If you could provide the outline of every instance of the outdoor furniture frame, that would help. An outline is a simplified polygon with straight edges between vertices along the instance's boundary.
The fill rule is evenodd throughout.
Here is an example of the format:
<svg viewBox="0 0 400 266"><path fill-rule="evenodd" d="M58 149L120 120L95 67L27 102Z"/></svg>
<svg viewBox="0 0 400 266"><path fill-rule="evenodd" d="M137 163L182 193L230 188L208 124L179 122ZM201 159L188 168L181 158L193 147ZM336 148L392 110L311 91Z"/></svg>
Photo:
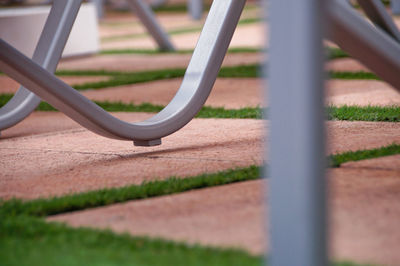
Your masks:
<svg viewBox="0 0 400 266"><path fill-rule="evenodd" d="M170 134L181 128L191 120L201 108L206 100L213 86L244 6L246 0L221 0L214 1L190 62L188 66L181 86L173 99L160 113L145 121L136 123L128 123L117 119L56 77L37 63L28 58L2 40L0 40L0 69L27 88L83 126L96 133L111 138L125 140L133 140L135 145L148 146L161 144L161 138ZM5 106L5 112L9 112L10 108L21 106ZM75 0L76 6L80 1ZM0 123L0 129L4 127ZM65 1L60 0L54 3Z"/></svg>
<svg viewBox="0 0 400 266"><path fill-rule="evenodd" d="M44 32L48 37L43 36L33 59L28 58L2 40L0 40L0 70L14 79L62 112L83 126L96 133L106 137L123 140L133 140L135 145L146 146L161 145L161 138L173 133L183 127L194 117L204 104L213 86L244 6L246 0L215 0L212 5L193 55L187 69L180 88L169 104L159 113L147 120L136 123L128 123L114 117L52 74L55 68L65 40L56 38L58 27ZM336 0L332 2L327 12L331 27L331 33L329 37L346 51L359 60L390 84L400 91L400 80L398 76L400 69L400 46L391 36L384 31L371 25L366 21L345 2ZM25 106L23 102L26 98L32 97L25 89L16 94L9 104L0 109L0 129L6 128L7 124L3 122L2 116L21 110L24 114L32 112L32 105ZM70 29L70 25L76 15L80 0L66 1L55 1L54 10L62 9L63 15L69 22L64 24L61 18L55 21L63 33ZM45 51L46 45L40 45L46 37L52 39L51 45L60 45L59 49L45 56L41 54ZM369 8L382 17L386 18L387 14L382 9L378 9L380 1L376 0ZM64 10L71 8L70 14ZM46 59L53 64L47 63ZM46 23L47 28L51 26Z"/></svg>
<svg viewBox="0 0 400 266"><path fill-rule="evenodd" d="M82 0L75 0L65 1L55 0L53 3L32 58L33 61L39 64L49 72L54 73L67 41L82 2ZM0 108L0 130L11 127L20 122L36 109L39 104L41 99L32 92L21 86L15 95L4 107ZM171 51L175 50L167 35L156 20L150 8L142 0L127 0L131 8L134 9L140 19L159 46L160 50Z"/></svg>

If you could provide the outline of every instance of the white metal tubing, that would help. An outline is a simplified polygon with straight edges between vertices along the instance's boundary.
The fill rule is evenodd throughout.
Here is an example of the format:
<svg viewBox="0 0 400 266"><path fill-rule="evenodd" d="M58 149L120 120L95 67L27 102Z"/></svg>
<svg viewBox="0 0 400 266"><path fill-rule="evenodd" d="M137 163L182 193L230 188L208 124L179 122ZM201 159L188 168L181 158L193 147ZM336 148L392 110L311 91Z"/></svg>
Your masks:
<svg viewBox="0 0 400 266"><path fill-rule="evenodd" d="M349 6L341 1L330 1L330 5L327 11L327 17L330 22L330 30L327 36L344 50L365 65L384 80L392 85L396 89L400 92L400 81L399 77L400 69L400 46L398 42L384 31L375 27L368 22Z"/></svg>
<svg viewBox="0 0 400 266"><path fill-rule="evenodd" d="M269 176L269 205L271 245L269 265L276 266L320 266L327 265L326 238L326 189L324 173L326 164L325 160L324 145L323 70L322 28L325 9L323 0L271 0L269 13L271 28L268 75L269 79L269 108L270 128L269 151L270 164L268 168Z"/></svg>
<svg viewBox="0 0 400 266"><path fill-rule="evenodd" d="M394 15L399 15L400 13L400 0L391 0L391 4L392 12Z"/></svg>
<svg viewBox="0 0 400 266"><path fill-rule="evenodd" d="M56 68L63 51L74 22L79 10L82 0L74 0L68 1L60 0L56 0L53 4L41 35L36 48L34 52L32 60L42 66L50 72L54 72ZM8 128L20 122L26 117L37 107L41 100L33 93L21 86L12 99L4 106L0 110L0 130Z"/></svg>
<svg viewBox="0 0 400 266"><path fill-rule="evenodd" d="M104 15L104 0L91 0L91 3L92 1L95 5L98 19L99 18L102 18Z"/></svg>
<svg viewBox="0 0 400 266"><path fill-rule="evenodd" d="M384 5L381 0L357 0L358 3L367 15L375 25L379 27L398 41L400 41L400 33L397 27L392 18L388 13Z"/></svg>
<svg viewBox="0 0 400 266"><path fill-rule="evenodd" d="M171 41L170 40L168 35L157 21L155 16L150 7L142 0L127 0L128 5L134 13L138 16L141 21L153 38L157 43L160 49L166 51L174 51L175 49Z"/></svg>
<svg viewBox="0 0 400 266"><path fill-rule="evenodd" d="M188 9L190 14L193 19L197 20L201 19L203 11L203 0L188 0Z"/></svg>
<svg viewBox="0 0 400 266"><path fill-rule="evenodd" d="M135 144L143 146L156 145L161 143L160 138L169 135L184 126L194 117L204 104L212 88L244 6L246 0L219 0L214 1L186 72L180 88L172 100L160 113L145 121L134 123L130 123L117 119L66 84L0 39L0 70L30 89L52 105L85 127L101 135L112 138L126 140L134 140Z"/></svg>

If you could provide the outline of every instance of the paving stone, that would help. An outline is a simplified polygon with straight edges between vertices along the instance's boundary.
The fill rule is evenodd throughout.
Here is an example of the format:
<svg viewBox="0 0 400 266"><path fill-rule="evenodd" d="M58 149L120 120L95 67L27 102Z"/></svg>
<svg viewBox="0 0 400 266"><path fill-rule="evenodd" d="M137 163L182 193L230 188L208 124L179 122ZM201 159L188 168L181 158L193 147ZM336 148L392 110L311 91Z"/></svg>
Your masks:
<svg viewBox="0 0 400 266"><path fill-rule="evenodd" d="M382 81L370 80L331 80L327 82L326 100L326 104L338 106L346 105L369 106L400 106L400 93L390 85Z"/></svg>
<svg viewBox="0 0 400 266"><path fill-rule="evenodd" d="M345 163L340 166L343 168L357 168L364 169L383 170L387 170L400 171L400 159L400 155L390 155L392 156L388 156L371 159L358 161L350 162ZM400 172L399 173L399 179L400 177Z"/></svg>
<svg viewBox="0 0 400 266"><path fill-rule="evenodd" d="M238 167L261 164L262 121L249 119L195 119L181 130L163 139L163 145L155 147L134 147L131 142L106 139L80 127L61 114L54 112L50 113L36 113L13 128L4 131L0 144L0 165L2 170L0 174L0 197L7 198L14 196L25 198L45 197L110 187L116 187L140 183L146 180L163 179L174 175L183 177ZM333 122L328 122L328 154L352 150L376 148L393 143L400 143L399 123L349 122ZM138 121L150 116L149 114L117 113L117 117L130 121Z"/></svg>
<svg viewBox="0 0 400 266"><path fill-rule="evenodd" d="M358 61L354 59L350 58L337 58L339 59L330 60L326 62L326 65L327 69L334 71L358 72L362 71L367 72L372 72L368 68Z"/></svg>
<svg viewBox="0 0 400 266"><path fill-rule="evenodd" d="M326 104L338 106L348 105L367 106L400 106L400 94L386 83L379 81L351 80L331 80L327 82L326 99ZM107 100L112 101L120 101L126 103L150 103L162 105L167 105L173 97L180 86L182 79L173 79L143 83L81 92L87 97L93 100L103 101ZM263 105L262 88L261 80L257 78L218 78L208 99L205 106L224 107L230 109L236 109L246 107L255 107Z"/></svg>
<svg viewBox="0 0 400 266"><path fill-rule="evenodd" d="M6 139L0 140L0 148L1 166L3 170L0 174L0 197L6 198L23 195L28 198L69 193L109 187L115 187L140 183L146 180L169 177L173 175L180 176L187 176L256 164L260 164L260 144L262 123L256 120L225 120L225 126L221 127L221 120L213 119L201 119L192 122L182 130L164 139L162 146L148 148L140 147L134 147L131 142L110 140L95 135L83 129L74 129L17 138L9 138L8 131L3 132ZM131 120L138 116L120 113L119 117ZM19 135L15 126L12 134ZM237 134L238 130L243 134Z"/></svg>
<svg viewBox="0 0 400 266"><path fill-rule="evenodd" d="M61 60L58 69L65 70L98 70L121 71L141 71L174 68L186 68L191 58L191 54L164 54L154 55L132 54L126 54L122 55L102 55ZM224 66L233 66L250 64L254 64L261 61L260 54L256 53L243 53L239 54L227 54L223 63Z"/></svg>
<svg viewBox="0 0 400 266"><path fill-rule="evenodd" d="M76 85L88 83L92 82L96 82L105 81L109 79L109 77L99 76L65 76L61 77L58 77L65 82L70 85ZM19 83L18 83L12 79L5 75L0 75L0 93L14 93L18 90L19 86Z"/></svg>
<svg viewBox="0 0 400 266"><path fill-rule="evenodd" d="M149 103L161 105L167 105L171 100L181 85L182 79L172 79L170 80L150 82L97 90L86 91L81 92L87 97L93 100L104 101L104 100L115 101L120 101L126 103L133 103L137 104L144 103ZM235 79L237 78L218 78L208 99L205 104L206 106L223 107L230 109L236 109L240 108L261 106L262 100L261 91L261 80L253 78Z"/></svg>
<svg viewBox="0 0 400 266"><path fill-rule="evenodd" d="M253 23L255 24L240 25L236 30L233 37L231 42L230 47L247 47L260 48L264 47L264 43L267 43L268 40L265 40L264 33L266 31L261 23ZM103 41L101 44L101 50L116 49L155 49L158 47L152 38L148 36L144 36L143 38L136 38L112 40ZM193 33L182 34L176 35L171 35L170 37L172 41L175 45L177 49L194 49L200 34L200 32L195 32Z"/></svg>
<svg viewBox="0 0 400 266"><path fill-rule="evenodd" d="M268 188L268 179L264 185L262 181L257 180L181 193L176 195L158 197L144 200L134 201L54 216L47 220L54 221L61 221L75 227L84 226L100 228L108 228L116 232L127 232L134 235L143 235L214 246L233 247L241 248L258 255L268 248L262 222L263 218L268 216L263 209L263 187ZM332 257L337 260L348 260L359 263L370 263L382 265L398 265L400 261L400 254L397 249L400 238L400 232L397 228L400 217L400 206L397 202L400 198L400 184L399 171L384 171L385 175L380 177L382 170L373 170L345 169L331 169L329 181L331 190L330 194L330 213L329 220L331 227L330 234Z"/></svg>

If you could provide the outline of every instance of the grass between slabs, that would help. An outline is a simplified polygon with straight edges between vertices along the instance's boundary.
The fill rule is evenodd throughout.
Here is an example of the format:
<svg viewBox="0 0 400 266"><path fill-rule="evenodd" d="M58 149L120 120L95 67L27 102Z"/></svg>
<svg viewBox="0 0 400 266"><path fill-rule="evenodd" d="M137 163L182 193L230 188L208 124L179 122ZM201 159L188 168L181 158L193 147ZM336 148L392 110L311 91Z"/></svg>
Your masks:
<svg viewBox="0 0 400 266"><path fill-rule="evenodd" d="M102 54L106 55L121 54L141 54L150 55L171 54L192 54L194 50L192 49L184 49L173 51L169 51L150 49L111 49L109 50L103 50L99 53ZM232 47L234 48L229 48L227 52L228 54L241 53L257 53L262 52L262 49L255 48L249 47Z"/></svg>
<svg viewBox="0 0 400 266"><path fill-rule="evenodd" d="M149 36L149 34L145 32L146 33L140 33L128 34L118 35L107 37L101 38L102 43L103 42L108 42L119 41L124 40L141 38ZM179 28L168 30L167 29L166 33L171 36L174 35L178 35L182 34L191 33L201 32L203 28L203 26L193 26L189 27ZM260 18L244 18L240 20L239 19L238 26L243 25L253 24L261 22L263 20Z"/></svg>
<svg viewBox="0 0 400 266"><path fill-rule="evenodd" d="M351 106L346 106L336 107L332 106L326 108L327 116L327 120L358 121L391 122L400 122L400 107L385 107L369 106L365 107ZM258 119L262 119L262 108L258 107L252 107L237 109L229 109L204 106L197 115L198 118L215 118ZM150 104L152 103L132 104L127 104L119 102L96 101L94 102L108 112L143 112L156 113L162 110L165 106ZM41 102L36 111L58 111L56 109L46 102ZM4 106L12 97L12 94L0 94L0 107Z"/></svg>
<svg viewBox="0 0 400 266"><path fill-rule="evenodd" d="M341 164L352 161L356 161L381 157L393 155L400 154L400 145L396 144L391 144L391 145L379 148L367 150L362 150L351 152L346 152L335 155L333 155L329 156L329 159L331 167L340 167Z"/></svg>
<svg viewBox="0 0 400 266"><path fill-rule="evenodd" d="M5 217L28 216L43 217L68 212L109 205L126 201L143 199L180 193L192 190L225 185L233 183L260 179L260 167L254 165L249 167L233 169L209 174L203 174L191 177L183 178L171 177L164 180L158 180L145 182L139 185L134 185L118 188L110 188L46 199L38 199L30 201L24 201L16 199L0 202L0 216ZM345 162L362 160L400 154L400 144L393 144L374 149L345 152L328 156L327 159L330 167L338 167Z"/></svg>
<svg viewBox="0 0 400 266"><path fill-rule="evenodd" d="M58 223L46 223L43 218L50 215L108 205L125 201L167 195L197 189L256 179L260 178L259 167L251 166L246 168L224 171L213 174L206 174L184 179L172 177L166 180L146 182L140 185L132 185L127 187L106 189L47 199L39 199L25 202L16 199L0 202L0 259L4 265L86 265L90 261L90 265L229 265L262 265L262 257L250 255L244 251L229 249L208 248L197 245L191 245L158 239L152 239L144 237L133 237L126 234L115 234L109 231L84 228L71 228ZM351 152L331 156L337 166L346 161L366 159L395 154L400 154L400 145L393 144L379 149ZM338 266L356 266L357 264L346 262L333 263Z"/></svg>
<svg viewBox="0 0 400 266"><path fill-rule="evenodd" d="M203 187L212 186L241 181L251 177L258 178L258 168L250 167L239 171L227 171L211 175L203 175L188 179L171 178L164 181L156 181L144 183L140 185L116 189L110 189L50 199L43 199L25 202L14 200L0 203L0 261L6 265L140 265L262 265L262 258L258 256L253 256L243 251L230 249L209 248L196 245L190 245L163 240L117 234L107 231L83 228L75 229L56 223L46 223L43 217L49 215L62 212L82 209L88 206L101 206L132 199L141 199L154 196L166 195Z"/></svg>
<svg viewBox="0 0 400 266"><path fill-rule="evenodd" d="M103 50L99 53L104 55L123 54L141 54L150 55L171 54L192 54L194 50L192 49L185 49L173 51L169 51L150 49L110 49L108 50ZM329 60L344 58L348 58L349 56L348 54L339 48L331 47L325 47L326 52L326 58ZM250 47L233 47L228 49L227 54L243 53L258 53L267 52L262 49Z"/></svg>
<svg viewBox="0 0 400 266"><path fill-rule="evenodd" d="M127 85L142 83L175 78L182 78L184 75L186 70L182 68L176 68L174 69L167 69L133 72L110 71L102 70L60 70L56 72L57 75L62 76L110 76L109 80L87 83L73 86L76 90L95 89L99 89ZM228 78L257 78L261 76L260 65L256 64L250 65L243 65L227 67L222 67L217 77ZM353 79L376 80L380 80L375 74L367 72L360 71L358 72L329 72L329 76L334 79L342 79L349 80Z"/></svg>
<svg viewBox="0 0 400 266"><path fill-rule="evenodd" d="M143 237L133 237L126 234L115 234L109 231L84 228L71 228L58 223L46 223L43 218L50 215L109 205L130 200L136 200L178 193L191 190L222 185L256 179L260 178L260 169L256 165L251 167L200 175L189 178L178 178L172 177L165 180L152 181L120 188L111 188L47 199L38 199L24 202L16 199L0 202L0 259L4 265L86 265L90 261L90 265L229 265L262 265L262 257L254 256L239 250L211 248ZM345 162L379 157L396 154L400 154L400 145L392 145L376 149L344 153L330 156L332 165L336 167ZM356 266L357 264L346 262L333 263L338 266Z"/></svg>

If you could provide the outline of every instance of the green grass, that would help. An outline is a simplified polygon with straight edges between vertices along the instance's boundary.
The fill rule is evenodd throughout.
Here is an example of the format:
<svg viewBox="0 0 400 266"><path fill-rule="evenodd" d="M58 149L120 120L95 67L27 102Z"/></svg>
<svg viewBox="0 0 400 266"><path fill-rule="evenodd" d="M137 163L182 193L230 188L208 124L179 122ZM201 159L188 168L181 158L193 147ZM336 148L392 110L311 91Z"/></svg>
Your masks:
<svg viewBox="0 0 400 266"><path fill-rule="evenodd" d="M369 121L392 122L400 122L400 107L398 106L387 107L369 106L364 107L352 106L348 106L344 106L338 107L331 106L327 108L328 118L330 120L336 120L359 121Z"/></svg>
<svg viewBox="0 0 400 266"><path fill-rule="evenodd" d="M43 218L49 215L57 214L113 204L130 200L138 200L153 197L173 194L191 190L251 180L260 178L260 172L259 167L251 166L250 167L220 172L213 174L205 174L185 179L172 177L166 180L146 182L140 185L132 185L127 187L106 189L47 199L38 199L30 201L23 201L15 199L0 202L0 260L3 265L89 265L226 265L262 265L262 256L253 256L241 250L211 248L144 237L133 237L126 234L116 234L109 231L84 228L73 229L58 223L46 223ZM400 154L400 145L393 144L389 146L378 149L350 152L330 156L332 166L336 167L345 162L379 157L396 154ZM341 266L357 266L350 262L339 262L332 265Z"/></svg>
<svg viewBox="0 0 400 266"><path fill-rule="evenodd" d="M353 80L380 80L380 78L373 73L369 72L361 71L355 72L334 71L328 72L331 79Z"/></svg>
<svg viewBox="0 0 400 266"><path fill-rule="evenodd" d="M226 171L213 174L202 175L186 179L172 178L162 181L154 181L122 188L107 189L50 199L42 199L25 202L15 199L0 203L0 261L5 265L147 265L261 265L263 259L259 256L253 256L243 251L230 249L209 248L196 245L190 245L163 240L143 237L134 237L127 235L115 234L108 231L83 228L75 229L56 223L47 223L39 217L97 206L102 206L124 201L178 193L194 189L225 184L258 178L258 168L253 166L243 169Z"/></svg>
<svg viewBox="0 0 400 266"><path fill-rule="evenodd" d="M46 199L38 199L30 201L23 201L16 199L0 202L0 216L7 217L29 216L42 217L68 212L109 205L132 200L137 200L180 193L192 190L225 185L233 183L259 179L260 177L260 168L256 166L250 166L250 167L228 170L210 174L205 174L184 178L180 178L172 177L164 180L160 180L145 182L139 185L134 185L118 188L110 188L87 192ZM331 167L338 167L345 162L376 158L391 155L400 154L400 144L392 144L387 146L374 149L345 152L328 156L327 159Z"/></svg>
<svg viewBox="0 0 400 266"><path fill-rule="evenodd" d="M102 54L106 55L119 54L141 54L150 55L171 54L191 54L193 53L193 49L185 49L174 51L167 51L151 49L112 49L110 50L103 50L99 53ZM249 47L234 47L228 49L228 54L243 53L257 53L262 52L262 49Z"/></svg>
<svg viewBox="0 0 400 266"><path fill-rule="evenodd" d="M104 55L123 54L141 54L150 55L171 54L192 54L194 50L192 49L185 49L174 51L166 51L155 49L110 49L108 50L103 50L99 53ZM349 55L341 49L332 47L325 47L326 51L327 59L331 60L350 57ZM245 53L259 53L266 52L262 50L264 49L249 47L233 47L228 49L227 54Z"/></svg>
<svg viewBox="0 0 400 266"><path fill-rule="evenodd" d="M400 107L385 107L369 106L365 107L351 106L345 106L337 107L331 106L327 108L327 120L359 121L392 122L400 122ZM198 118L232 118L255 119L262 119L262 109L258 107L252 108L252 107L236 109L229 109L204 106L197 115ZM109 112L144 112L155 113L160 111L165 107L160 105L154 105L150 103L134 104L127 104L119 102L95 101L95 103L104 109ZM46 102L41 102L36 111L57 111L56 109ZM4 106L12 97L12 94L0 94L0 107Z"/></svg>
<svg viewBox="0 0 400 266"><path fill-rule="evenodd" d="M394 155L396 154L400 154L400 145L396 144L391 145L379 148L367 150L361 150L353 152L347 152L330 156L329 158L331 167L340 167L341 164L352 161L356 161L375 158L386 156Z"/></svg>
<svg viewBox="0 0 400 266"><path fill-rule="evenodd" d="M172 177L165 180L145 182L140 185L135 185L119 188L104 189L95 191L47 199L41 199L25 202L13 199L0 204L0 215L7 216L18 216L22 215L42 217L67 212L75 211L95 207L103 206L125 201L143 199L152 197L169 195L183 192L191 190L217 186L238 182L259 179L259 168L255 166L250 167L232 170L223 171L212 174L204 174L188 178L180 178Z"/></svg>
<svg viewBox="0 0 400 266"><path fill-rule="evenodd" d="M97 71L71 71L65 70L61 71L57 71L56 74L60 76L79 76L77 75L86 76L110 76L110 79L108 80L97 82L93 82L77 85L73 85L74 88L78 90L93 89L99 89L133 84L142 83L153 81L183 77L186 69L162 69L164 70L159 70L136 72L127 72L105 71L101 70Z"/></svg>
<svg viewBox="0 0 400 266"><path fill-rule="evenodd" d="M326 48L327 59L330 60L338 59L343 58L348 58L349 56L348 54L339 48L331 47L326 47L325 50Z"/></svg>
<svg viewBox="0 0 400 266"><path fill-rule="evenodd" d="M180 78L184 76L185 72L185 68L177 68L173 69L165 69L135 72L110 71L102 70L84 70L80 71L72 70L65 70L57 71L56 74L60 76L110 76L110 80L82 84L73 86L76 90L94 89L98 89L118 86L134 84L167 79ZM256 64L249 64L251 65L227 66L221 68L218 76L228 78L256 78L261 76L260 65ZM329 72L330 77L334 79L339 79L350 80L354 79L373 80L380 80L375 74L361 71L362 72Z"/></svg>
<svg viewBox="0 0 400 266"><path fill-rule="evenodd" d="M107 42L124 40L142 38L150 35L147 33L135 33L133 34L128 34L118 35L107 37L101 38L102 43L103 42ZM189 33L193 33L200 32L203 28L203 26L192 26L190 27L179 28L168 30L167 29L167 34L171 36ZM261 22L263 20L260 18L246 18L239 20L238 25L245 25L257 23Z"/></svg>
<svg viewBox="0 0 400 266"><path fill-rule="evenodd" d="M0 222L0 257L1 265L8 266L29 266L33 265L50 266L56 265L60 266L113 265L123 266L128 265L223 265L261 265L261 257L252 256L242 251L195 246L163 240L144 237L133 237L126 234L116 234L109 231L84 228L73 229L59 223L46 223L43 219L25 216L3 218Z"/></svg>

